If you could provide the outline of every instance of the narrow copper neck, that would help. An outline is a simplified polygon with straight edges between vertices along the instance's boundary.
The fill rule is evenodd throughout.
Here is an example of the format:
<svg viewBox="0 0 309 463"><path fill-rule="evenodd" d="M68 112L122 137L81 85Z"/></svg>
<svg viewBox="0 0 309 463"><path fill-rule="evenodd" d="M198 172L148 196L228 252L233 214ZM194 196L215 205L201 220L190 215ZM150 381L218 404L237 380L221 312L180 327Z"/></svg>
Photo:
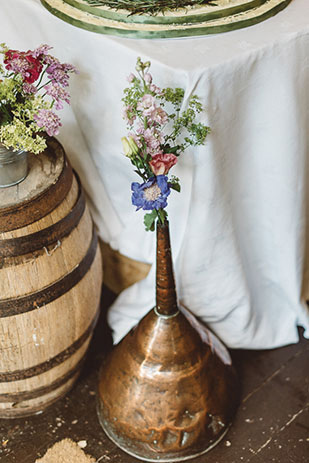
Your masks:
<svg viewBox="0 0 309 463"><path fill-rule="evenodd" d="M178 313L177 299L175 285L171 252L169 229L169 224L167 219L164 224L157 223L157 247L156 270L156 311L159 315L172 316Z"/></svg>

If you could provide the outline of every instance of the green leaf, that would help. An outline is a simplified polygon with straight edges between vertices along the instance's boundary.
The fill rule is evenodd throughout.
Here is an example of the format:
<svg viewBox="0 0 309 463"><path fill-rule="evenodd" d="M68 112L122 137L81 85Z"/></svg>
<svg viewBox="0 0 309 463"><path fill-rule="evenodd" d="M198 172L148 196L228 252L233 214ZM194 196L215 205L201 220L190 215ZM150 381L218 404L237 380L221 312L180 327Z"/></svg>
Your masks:
<svg viewBox="0 0 309 463"><path fill-rule="evenodd" d="M167 153L171 153L177 155L175 156L179 156L180 153L177 153L178 149L179 149L179 145L177 145L173 147L172 147L168 144L167 144L163 146L164 152Z"/></svg>
<svg viewBox="0 0 309 463"><path fill-rule="evenodd" d="M140 176L143 180L145 180L143 175L142 174L142 173L137 170L134 170L134 172Z"/></svg>
<svg viewBox="0 0 309 463"><path fill-rule="evenodd" d="M179 192L181 191L181 187L179 183L170 183L169 185L171 189L175 190L175 191Z"/></svg>
<svg viewBox="0 0 309 463"><path fill-rule="evenodd" d="M159 221L160 219L161 224L164 224L165 220L167 216L166 210L165 212L163 209L158 209L157 214L158 212Z"/></svg>
<svg viewBox="0 0 309 463"><path fill-rule="evenodd" d="M150 213L145 214L144 218L144 222L146 230L147 231L154 231L155 229L155 222L157 218L157 212L155 209Z"/></svg>

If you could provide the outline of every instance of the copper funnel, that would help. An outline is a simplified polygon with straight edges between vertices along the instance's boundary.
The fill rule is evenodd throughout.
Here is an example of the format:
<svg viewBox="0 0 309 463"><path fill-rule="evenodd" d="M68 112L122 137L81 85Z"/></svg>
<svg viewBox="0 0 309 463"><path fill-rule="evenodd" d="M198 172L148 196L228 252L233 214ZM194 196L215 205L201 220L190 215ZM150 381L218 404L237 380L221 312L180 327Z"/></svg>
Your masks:
<svg viewBox="0 0 309 463"><path fill-rule="evenodd" d="M98 392L98 414L101 425L110 439L126 452L145 461L162 462L183 461L205 453L221 440L228 428L238 403L238 385L228 352L216 337L198 323L190 312L184 309L178 310L171 257L168 222L157 226L157 298L156 307L147 314L126 336L113 350L101 369Z"/></svg>

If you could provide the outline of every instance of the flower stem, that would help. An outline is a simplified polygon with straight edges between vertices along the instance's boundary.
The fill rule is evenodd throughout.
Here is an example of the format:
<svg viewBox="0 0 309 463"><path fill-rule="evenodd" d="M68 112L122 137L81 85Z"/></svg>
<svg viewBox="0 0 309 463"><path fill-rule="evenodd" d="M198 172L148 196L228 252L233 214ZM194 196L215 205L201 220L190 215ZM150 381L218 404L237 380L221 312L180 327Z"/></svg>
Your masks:
<svg viewBox="0 0 309 463"><path fill-rule="evenodd" d="M42 73L40 77L39 82L37 84L37 91L39 90L39 86L41 83L44 75L46 71L46 68ZM41 87L43 87L47 84L45 84ZM48 83L52 81L50 79L50 81Z"/></svg>

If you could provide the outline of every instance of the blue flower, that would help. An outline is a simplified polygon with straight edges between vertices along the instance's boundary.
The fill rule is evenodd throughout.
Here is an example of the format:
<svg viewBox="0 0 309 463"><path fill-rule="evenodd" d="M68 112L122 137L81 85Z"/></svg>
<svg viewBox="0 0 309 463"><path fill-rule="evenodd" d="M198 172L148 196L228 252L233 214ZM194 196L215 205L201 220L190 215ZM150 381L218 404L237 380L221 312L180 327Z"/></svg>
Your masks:
<svg viewBox="0 0 309 463"><path fill-rule="evenodd" d="M168 177L164 175L159 175L150 178L147 182L140 184L134 181L131 186L132 194L132 204L136 206L138 210L142 208L143 210L164 209L167 205L167 197L170 193L170 188L168 182Z"/></svg>

